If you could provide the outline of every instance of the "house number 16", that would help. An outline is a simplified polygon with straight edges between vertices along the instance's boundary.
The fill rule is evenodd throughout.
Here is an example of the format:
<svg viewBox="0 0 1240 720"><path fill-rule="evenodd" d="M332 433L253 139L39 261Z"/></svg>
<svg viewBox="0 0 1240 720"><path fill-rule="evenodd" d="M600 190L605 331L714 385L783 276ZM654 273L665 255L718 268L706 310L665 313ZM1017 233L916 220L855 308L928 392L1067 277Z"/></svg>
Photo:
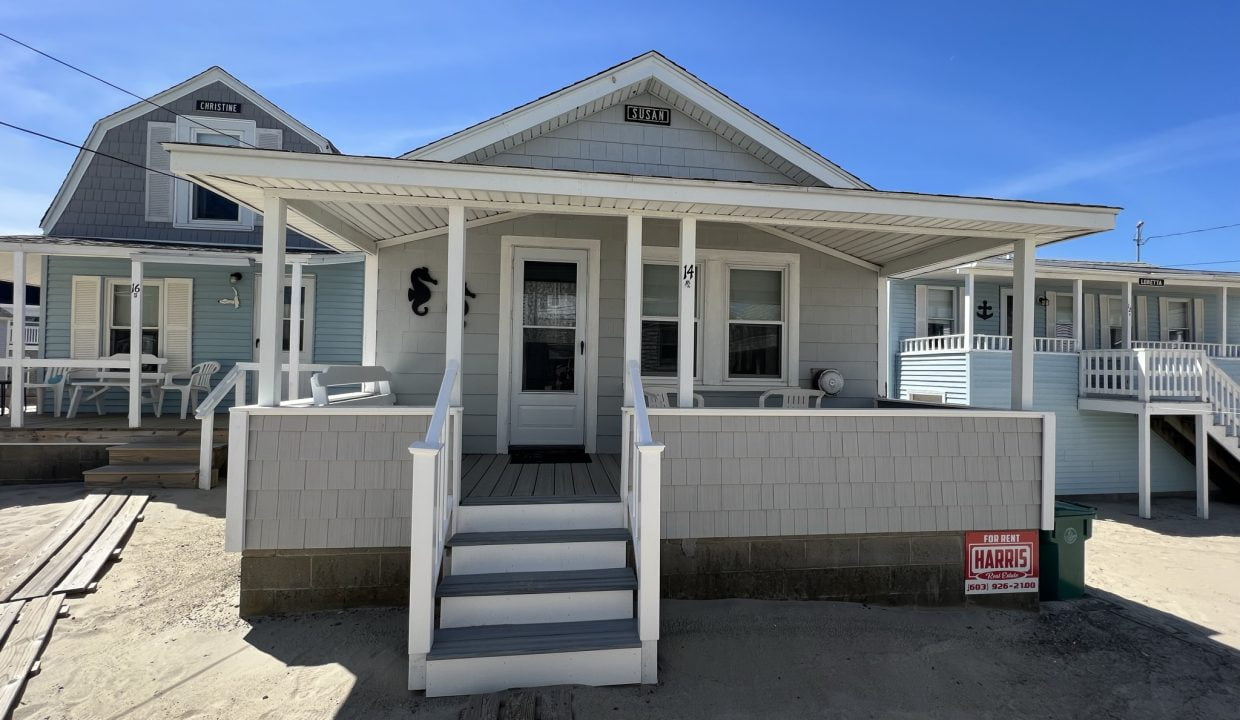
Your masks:
<svg viewBox="0 0 1240 720"><path fill-rule="evenodd" d="M137 298L141 294L142 288L141 284L131 284L130 290L132 297Z"/></svg>

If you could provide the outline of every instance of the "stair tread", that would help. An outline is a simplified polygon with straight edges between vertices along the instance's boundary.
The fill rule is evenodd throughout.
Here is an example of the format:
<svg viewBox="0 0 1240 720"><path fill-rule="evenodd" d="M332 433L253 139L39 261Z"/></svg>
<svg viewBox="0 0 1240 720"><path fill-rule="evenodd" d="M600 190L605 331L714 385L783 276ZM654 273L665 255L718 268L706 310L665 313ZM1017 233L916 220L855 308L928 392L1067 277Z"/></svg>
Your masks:
<svg viewBox="0 0 1240 720"><path fill-rule="evenodd" d="M637 588L636 575L630 567L585 570L516 572L451 575L445 577L440 581L436 594L440 597L491 596L498 595L581 592L621 590L633 590Z"/></svg>
<svg viewBox="0 0 1240 720"><path fill-rule="evenodd" d="M493 505L534 505L557 504L590 503L620 503L620 498L616 495L551 495L547 496L512 496L490 497L466 497L461 500L461 505L470 506Z"/></svg>
<svg viewBox="0 0 1240 720"><path fill-rule="evenodd" d="M192 464L142 464L138 465L108 465L84 471L84 474L102 473L154 474L196 473L199 469L198 465Z"/></svg>
<svg viewBox="0 0 1240 720"><path fill-rule="evenodd" d="M525 531L464 532L454 534L448 541L448 546L472 546L553 543L627 541L631 536L626 528L599 528L593 529Z"/></svg>
<svg viewBox="0 0 1240 720"><path fill-rule="evenodd" d="M428 661L459 658L502 656L632 648L641 646L636 619L620 619L555 623L515 624L436 629L431 650L426 657Z"/></svg>

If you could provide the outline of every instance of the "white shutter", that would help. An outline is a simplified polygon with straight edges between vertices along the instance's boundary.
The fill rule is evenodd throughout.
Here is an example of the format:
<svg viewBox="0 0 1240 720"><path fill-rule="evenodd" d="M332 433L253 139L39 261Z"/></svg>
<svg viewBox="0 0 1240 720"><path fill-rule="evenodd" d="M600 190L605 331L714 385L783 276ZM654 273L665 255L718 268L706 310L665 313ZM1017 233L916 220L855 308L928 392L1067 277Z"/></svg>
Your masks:
<svg viewBox="0 0 1240 720"><path fill-rule="evenodd" d="M1170 316L1169 309L1169 303L1167 297L1159 297L1159 312L1160 340L1167 342L1170 338L1169 332L1170 330L1168 321Z"/></svg>
<svg viewBox="0 0 1240 720"><path fill-rule="evenodd" d="M150 222L172 222L174 218L173 206L174 198L174 180L170 175L170 155L159 143L173 141L176 127L175 123L157 122L148 122L147 126L146 199L146 220Z"/></svg>
<svg viewBox="0 0 1240 720"><path fill-rule="evenodd" d="M1204 322L1205 318L1204 307L1204 300L1200 298L1196 298L1192 300L1193 313L1192 311L1193 333L1192 341L1197 342L1205 342Z"/></svg>
<svg viewBox="0 0 1240 720"><path fill-rule="evenodd" d="M915 337L925 337L927 334L927 310L928 306L927 289L926 285L917 285L915 289Z"/></svg>
<svg viewBox="0 0 1240 720"><path fill-rule="evenodd" d="M1048 291L1044 293L1047 298L1048 303L1044 309L1044 324L1043 337L1057 337L1056 333L1057 293L1053 291Z"/></svg>
<svg viewBox="0 0 1240 720"><path fill-rule="evenodd" d="M278 150L282 149L282 140L283 132L279 129L257 128L255 144L257 148L261 149ZM263 222L262 213L252 213L254 226L261 226ZM243 208L242 213L250 213L250 211Z"/></svg>
<svg viewBox="0 0 1240 720"><path fill-rule="evenodd" d="M162 339L162 354L168 360L164 369L169 372L182 372L190 369L192 365L192 334L193 280L186 278L166 278L164 282Z"/></svg>
<svg viewBox="0 0 1240 720"><path fill-rule="evenodd" d="M1083 341L1085 349L1097 349L1098 343L1095 327L1096 311L1096 295L1087 293L1084 297L1083 328Z"/></svg>
<svg viewBox="0 0 1240 720"><path fill-rule="evenodd" d="M1133 340L1149 340L1149 331L1148 327L1149 323L1148 300L1147 296L1136 296L1136 303L1134 331ZM1165 328L1163 329L1163 339L1166 339ZM1161 315L1160 318L1165 318L1165 315Z"/></svg>
<svg viewBox="0 0 1240 720"><path fill-rule="evenodd" d="M70 329L70 359L97 359L100 354L102 278L95 276L76 276L72 277L71 292Z"/></svg>

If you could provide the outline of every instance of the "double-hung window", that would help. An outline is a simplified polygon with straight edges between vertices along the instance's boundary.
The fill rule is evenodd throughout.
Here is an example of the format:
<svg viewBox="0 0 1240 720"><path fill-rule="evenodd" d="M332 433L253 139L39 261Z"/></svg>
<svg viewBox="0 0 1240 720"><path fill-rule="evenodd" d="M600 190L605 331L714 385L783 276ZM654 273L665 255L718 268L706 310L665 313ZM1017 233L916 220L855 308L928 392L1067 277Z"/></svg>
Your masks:
<svg viewBox="0 0 1240 720"><path fill-rule="evenodd" d="M176 185L175 218L177 227L231 230L249 230L255 226L254 214L208 189L186 181L177 181ZM254 121L212 117L191 118L181 117L177 120L175 132L177 142L221 146L256 146L257 129Z"/></svg>
<svg viewBox="0 0 1240 720"><path fill-rule="evenodd" d="M109 279L106 292L107 301L106 312L107 333L104 340L107 355L130 352L130 316L133 294L127 280ZM160 350L162 285L159 281L147 281L141 295L142 309L141 354L158 355Z"/></svg>
<svg viewBox="0 0 1240 720"><path fill-rule="evenodd" d="M1166 325L1166 336L1168 341L1175 342L1194 342L1191 317L1190 301L1185 299L1168 299L1166 303L1167 312L1163 321Z"/></svg>
<svg viewBox="0 0 1240 720"><path fill-rule="evenodd" d="M926 312L927 330L927 335L932 337L955 334L956 325L956 288L929 287L926 292L927 304Z"/></svg>
<svg viewBox="0 0 1240 720"><path fill-rule="evenodd" d="M641 361L642 375L652 377L671 377L677 375L678 347L679 279L678 265L665 263L644 263L643 267L642 286ZM695 305L695 339L700 325L696 320L701 314L701 275L699 271L697 299ZM699 375L697 371L697 355L695 347L695 378Z"/></svg>
<svg viewBox="0 0 1240 720"><path fill-rule="evenodd" d="M784 375L785 307L784 271L780 269L761 269L738 266L729 266L727 289L728 296L727 343L727 379L766 379L780 378Z"/></svg>
<svg viewBox="0 0 1240 720"><path fill-rule="evenodd" d="M1074 325L1075 321L1072 295L1064 294L1056 294L1053 309L1053 337L1070 339L1074 337Z"/></svg>

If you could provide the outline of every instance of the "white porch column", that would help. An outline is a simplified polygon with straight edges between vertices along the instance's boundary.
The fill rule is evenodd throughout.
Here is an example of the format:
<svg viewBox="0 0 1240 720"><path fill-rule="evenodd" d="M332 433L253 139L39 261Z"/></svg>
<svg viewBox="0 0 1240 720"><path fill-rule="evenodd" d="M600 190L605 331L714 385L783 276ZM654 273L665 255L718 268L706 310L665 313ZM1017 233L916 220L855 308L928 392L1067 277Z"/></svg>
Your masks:
<svg viewBox="0 0 1240 720"><path fill-rule="evenodd" d="M890 330L890 280L881 274L878 278L878 290L879 294L878 303L878 396L884 398L889 397L891 365Z"/></svg>
<svg viewBox="0 0 1240 720"><path fill-rule="evenodd" d="M8 353L14 364L11 368L11 384L10 427L19 429L24 423L25 378L24 357L24 337L26 282L25 251L15 251L12 258L13 280L13 316L10 322L10 333L11 341L8 348Z"/></svg>
<svg viewBox="0 0 1240 720"><path fill-rule="evenodd" d="M1084 350L1084 335L1083 280L1077 278L1073 284L1073 337L1077 351Z"/></svg>
<svg viewBox="0 0 1240 720"><path fill-rule="evenodd" d="M973 349L974 325L974 313L975 281L973 273L967 273L965 277L965 281L962 305L962 331L964 335L964 347L967 352Z"/></svg>
<svg viewBox="0 0 1240 720"><path fill-rule="evenodd" d="M1151 436L1151 416L1145 404L1137 414L1138 428L1138 476L1139 516L1147 519L1151 517L1151 457L1150 452Z"/></svg>
<svg viewBox="0 0 1240 720"><path fill-rule="evenodd" d="M131 269L129 333L129 389L128 424L130 428L141 428L141 388L142 331L144 295L143 262L135 257L131 259Z"/></svg>
<svg viewBox="0 0 1240 720"><path fill-rule="evenodd" d="M287 210L286 199L269 194L264 201L263 246L262 259L261 306L262 310L258 334L259 344L259 358L256 405L266 407L279 407L281 400L281 350L283 331L282 320Z"/></svg>
<svg viewBox="0 0 1240 720"><path fill-rule="evenodd" d="M1030 410L1033 404L1034 326L1036 244L1033 237L1014 242L1012 355L1011 366L1011 409L1016 410Z"/></svg>
<svg viewBox="0 0 1240 720"><path fill-rule="evenodd" d="M1133 329L1135 318L1133 298L1133 289L1131 281L1124 283L1123 292L1123 305L1124 309L1123 326L1123 349L1132 349L1133 334Z"/></svg>
<svg viewBox="0 0 1240 720"><path fill-rule="evenodd" d="M696 255L696 218L682 218L680 229L680 255L681 277L679 296L678 335L678 385L677 398L679 407L688 408L693 407L693 390L695 349Z"/></svg>
<svg viewBox="0 0 1240 720"><path fill-rule="evenodd" d="M365 255L363 263L363 330L361 364L369 366L377 365L377 321L379 274L379 259L377 253Z"/></svg>
<svg viewBox="0 0 1240 720"><path fill-rule="evenodd" d="M1207 422L1212 422L1212 418L1203 412L1195 416L1196 434L1196 498L1197 516L1202 519L1209 519L1209 459L1208 455L1209 439L1207 428Z"/></svg>
<svg viewBox="0 0 1240 720"><path fill-rule="evenodd" d="M642 247L643 217L631 215L627 217L626 244L624 320L624 363L623 367L624 389L624 405L631 406L634 401L632 381L628 369L633 361L640 361L642 288L643 282Z"/></svg>
<svg viewBox="0 0 1240 720"><path fill-rule="evenodd" d="M1221 355L1227 357L1228 331L1228 288L1224 284L1219 291L1219 308L1220 328L1219 341L1223 347Z"/></svg>
<svg viewBox="0 0 1240 720"><path fill-rule="evenodd" d="M291 400L300 397L300 350L302 335L301 329L302 311L301 303L302 291L303 262L294 262L291 268L290 291L290 317L288 371L288 389L287 398Z"/></svg>
<svg viewBox="0 0 1240 720"><path fill-rule="evenodd" d="M445 364L454 360L459 364L463 355L464 293L465 220L464 206L452 206L448 208L449 217L448 230L448 259L447 279L445 287L447 296L446 309ZM458 372L451 394L451 405L460 405L462 400L462 391L461 372Z"/></svg>

